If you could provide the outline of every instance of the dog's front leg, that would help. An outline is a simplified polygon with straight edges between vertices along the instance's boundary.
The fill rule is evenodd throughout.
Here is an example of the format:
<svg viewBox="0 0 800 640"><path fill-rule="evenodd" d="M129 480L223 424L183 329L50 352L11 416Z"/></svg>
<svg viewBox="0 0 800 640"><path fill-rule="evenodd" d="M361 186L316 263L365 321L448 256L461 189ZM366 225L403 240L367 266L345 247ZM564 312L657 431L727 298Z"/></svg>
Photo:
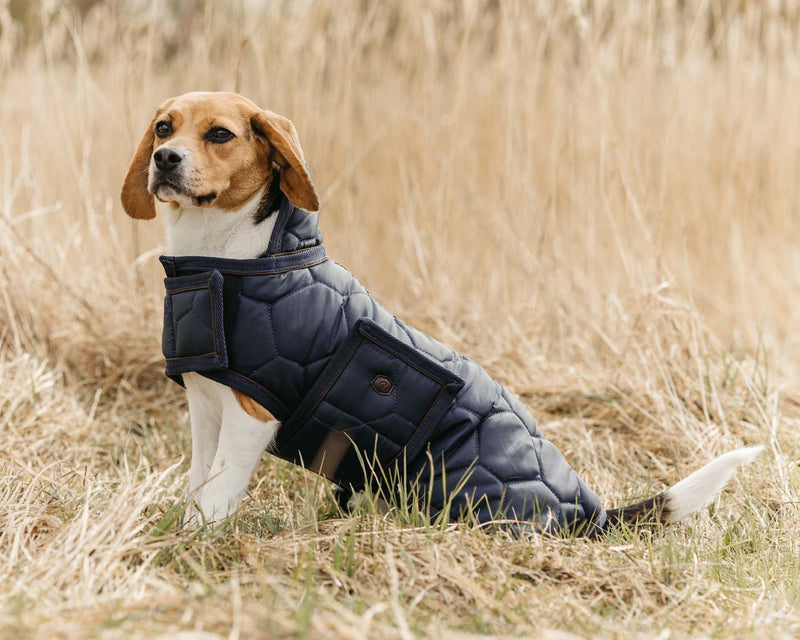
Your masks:
<svg viewBox="0 0 800 640"><path fill-rule="evenodd" d="M277 420L265 421L252 416L245 412L229 388L223 403L222 424L217 448L206 483L198 502L206 522L216 522L223 519L235 511L244 495L251 476L263 453L274 437L280 425Z"/></svg>
<svg viewBox="0 0 800 640"><path fill-rule="evenodd" d="M192 452L188 492L189 503L184 519L188 523L197 524L199 512L198 507L203 490L208 478L217 449L222 419L223 404L215 382L208 380L195 373L188 373L183 375L186 386L192 437Z"/></svg>

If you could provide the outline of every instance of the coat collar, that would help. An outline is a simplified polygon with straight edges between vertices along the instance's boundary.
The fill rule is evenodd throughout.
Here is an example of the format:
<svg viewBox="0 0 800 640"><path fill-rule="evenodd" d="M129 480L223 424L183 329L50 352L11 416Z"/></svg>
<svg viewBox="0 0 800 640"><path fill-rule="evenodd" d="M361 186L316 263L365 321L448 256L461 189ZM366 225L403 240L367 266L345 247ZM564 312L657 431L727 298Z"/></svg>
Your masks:
<svg viewBox="0 0 800 640"><path fill-rule="evenodd" d="M294 206L282 193L281 200L278 210L277 218L268 247L263 256L275 256L323 244L322 237L318 227L318 214L305 211Z"/></svg>
<svg viewBox="0 0 800 640"><path fill-rule="evenodd" d="M199 256L163 256L159 258L168 277L176 277L204 271L216 270L223 274L240 275L271 275L309 267L324 262L327 258L318 224L318 214L305 211L294 206L282 193L277 214L272 214L278 216L268 246L263 254L258 258L241 260L226 258Z"/></svg>

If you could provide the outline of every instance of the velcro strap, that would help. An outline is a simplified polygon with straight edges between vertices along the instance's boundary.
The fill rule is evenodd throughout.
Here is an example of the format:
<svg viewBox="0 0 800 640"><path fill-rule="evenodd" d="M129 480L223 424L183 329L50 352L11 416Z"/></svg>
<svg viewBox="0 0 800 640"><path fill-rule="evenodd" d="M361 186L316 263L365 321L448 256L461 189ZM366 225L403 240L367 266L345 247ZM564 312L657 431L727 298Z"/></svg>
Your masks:
<svg viewBox="0 0 800 640"><path fill-rule="evenodd" d="M225 369L229 366L224 329L223 294L223 277L217 269L191 275L165 278L166 294L164 304L164 321L162 337L162 351L166 360L166 374L175 378L183 373L195 371L199 372Z"/></svg>

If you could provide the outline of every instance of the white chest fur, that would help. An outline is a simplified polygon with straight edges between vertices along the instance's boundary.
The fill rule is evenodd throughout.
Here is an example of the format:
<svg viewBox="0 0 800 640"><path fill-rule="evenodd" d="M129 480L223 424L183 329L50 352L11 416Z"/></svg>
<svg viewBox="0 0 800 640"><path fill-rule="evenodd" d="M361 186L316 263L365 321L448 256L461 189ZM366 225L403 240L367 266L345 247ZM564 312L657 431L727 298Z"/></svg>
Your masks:
<svg viewBox="0 0 800 640"><path fill-rule="evenodd" d="M262 254L268 245L275 223L277 215L273 214L267 219L256 225L254 221L254 216L263 195L263 189L237 211L227 211L212 207L181 207L174 209L167 203L158 202L157 207L167 222L167 252L171 255L182 256L191 255L243 259L255 258Z"/></svg>

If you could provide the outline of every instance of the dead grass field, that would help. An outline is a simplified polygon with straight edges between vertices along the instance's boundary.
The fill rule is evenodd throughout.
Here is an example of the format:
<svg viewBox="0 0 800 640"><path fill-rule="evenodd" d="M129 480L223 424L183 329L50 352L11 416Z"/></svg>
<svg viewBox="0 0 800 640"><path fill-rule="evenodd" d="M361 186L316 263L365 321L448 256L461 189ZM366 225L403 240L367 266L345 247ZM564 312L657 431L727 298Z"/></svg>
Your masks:
<svg viewBox="0 0 800 640"><path fill-rule="evenodd" d="M25 3L0 1L0 634L10 638L505 637L796 637L800 632L800 302L800 7L797 2L481 0L330 0L260 3L197 2L197 13L172 11L170 2L100 2L82 16L57 0L37 2L22 27L11 15ZM548 539L518 540L453 524L441 528L366 509L349 516L338 511L324 483L266 455L238 517L220 532L181 530L178 520L188 470L189 434L183 394L160 373L162 223L134 224L123 213L117 196L130 156L155 106L171 95L194 89L238 90L296 122L323 201L321 223L330 252L400 316L480 361L529 406L545 431L609 506L659 489L717 454L744 444L768 443L768 453L737 478L715 508L667 530L615 535L597 543Z"/></svg>

